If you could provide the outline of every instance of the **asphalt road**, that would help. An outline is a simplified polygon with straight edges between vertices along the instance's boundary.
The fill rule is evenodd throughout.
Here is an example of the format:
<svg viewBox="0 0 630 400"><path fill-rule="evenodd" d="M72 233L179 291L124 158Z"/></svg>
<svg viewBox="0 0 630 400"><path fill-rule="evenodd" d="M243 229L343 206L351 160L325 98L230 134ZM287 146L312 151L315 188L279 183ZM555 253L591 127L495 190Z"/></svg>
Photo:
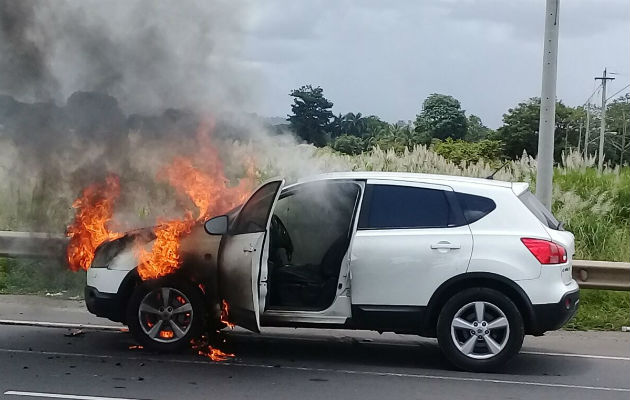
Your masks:
<svg viewBox="0 0 630 400"><path fill-rule="evenodd" d="M630 399L630 334L619 332L598 333L558 332L539 338L527 338L522 352L499 374L473 374L452 370L442 357L435 341L411 336L365 332L294 329L266 329L261 336L240 330L225 333L223 349L235 353L236 357L224 362L214 362L191 352L169 355L154 354L142 349L129 349L134 344L131 336L111 323L87 315L81 303L19 296L0 296L0 320L65 322L110 325L109 330L85 330L79 335L70 337L68 329L0 324L0 399L56 398L89 399L110 398L133 399L301 399L484 399L541 399L560 398L583 399Z"/></svg>

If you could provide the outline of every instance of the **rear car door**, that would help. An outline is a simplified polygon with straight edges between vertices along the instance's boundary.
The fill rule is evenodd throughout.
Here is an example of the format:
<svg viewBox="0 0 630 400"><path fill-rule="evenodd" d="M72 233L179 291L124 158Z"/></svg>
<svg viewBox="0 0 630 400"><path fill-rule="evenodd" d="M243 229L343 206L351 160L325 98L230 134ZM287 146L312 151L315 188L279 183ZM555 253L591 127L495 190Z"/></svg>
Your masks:
<svg viewBox="0 0 630 400"><path fill-rule="evenodd" d="M466 271L472 254L472 234L462 215L452 189L448 186L424 183L378 180L368 180L358 225L351 252L351 265L352 305L370 305L425 306L436 289L446 280Z"/></svg>
<svg viewBox="0 0 630 400"><path fill-rule="evenodd" d="M234 221L230 222L228 233L223 236L219 253L218 272L218 284L220 297L229 303L229 321L255 332L260 332L260 313L264 308L267 275L268 233L272 211L285 180L272 180L260 186L243 206Z"/></svg>

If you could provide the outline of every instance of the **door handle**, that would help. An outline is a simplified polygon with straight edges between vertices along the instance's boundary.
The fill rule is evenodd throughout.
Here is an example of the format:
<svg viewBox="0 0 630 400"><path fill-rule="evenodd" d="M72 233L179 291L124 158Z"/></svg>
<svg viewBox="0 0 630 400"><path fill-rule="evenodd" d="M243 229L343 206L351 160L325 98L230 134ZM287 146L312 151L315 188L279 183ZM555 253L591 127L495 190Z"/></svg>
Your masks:
<svg viewBox="0 0 630 400"><path fill-rule="evenodd" d="M252 245L250 243L249 247L243 249L243 252L255 252L256 250L256 248Z"/></svg>
<svg viewBox="0 0 630 400"><path fill-rule="evenodd" d="M461 245L452 243L447 241L441 241L430 245L431 249L460 249Z"/></svg>

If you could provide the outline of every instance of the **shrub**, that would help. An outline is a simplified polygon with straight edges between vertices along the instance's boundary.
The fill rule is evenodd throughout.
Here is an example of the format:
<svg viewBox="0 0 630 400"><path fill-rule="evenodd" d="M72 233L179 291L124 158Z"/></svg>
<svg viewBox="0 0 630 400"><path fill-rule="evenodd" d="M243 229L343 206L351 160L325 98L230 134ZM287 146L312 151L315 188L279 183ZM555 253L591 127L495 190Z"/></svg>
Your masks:
<svg viewBox="0 0 630 400"><path fill-rule="evenodd" d="M361 153L364 149L364 144L363 140L359 137L351 135L342 135L337 137L333 143L332 146L333 149L342 153L350 155L355 155Z"/></svg>
<svg viewBox="0 0 630 400"><path fill-rule="evenodd" d="M493 162L499 160L502 152L502 142L497 140L481 140L477 142L469 142L461 140L454 140L448 137L446 140L437 142L434 147L434 151L446 159L458 164L468 164L481 161Z"/></svg>

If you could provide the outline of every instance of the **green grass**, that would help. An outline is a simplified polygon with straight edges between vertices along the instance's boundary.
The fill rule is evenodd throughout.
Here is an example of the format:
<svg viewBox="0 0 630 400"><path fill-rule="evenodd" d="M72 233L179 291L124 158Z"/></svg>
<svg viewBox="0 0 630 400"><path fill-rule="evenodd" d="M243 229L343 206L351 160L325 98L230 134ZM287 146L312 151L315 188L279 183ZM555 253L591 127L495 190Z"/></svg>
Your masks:
<svg viewBox="0 0 630 400"><path fill-rule="evenodd" d="M568 170L557 170L553 180L556 187L554 194L554 212L559 219L565 223L566 229L574 233L576 240L576 259L582 259L620 261L630 262L630 168L625 167L616 174L599 174L593 169L566 171Z"/></svg>
<svg viewBox="0 0 630 400"><path fill-rule="evenodd" d="M622 326L630 326L630 292L611 291L587 289L580 290L580 304L578 314L564 328L568 330L620 330Z"/></svg>
<svg viewBox="0 0 630 400"><path fill-rule="evenodd" d="M86 275L84 271L75 273L68 270L60 263L47 260L15 259L5 258L0 258L0 293L7 294L33 294L60 293L64 297L82 296L85 284Z"/></svg>

